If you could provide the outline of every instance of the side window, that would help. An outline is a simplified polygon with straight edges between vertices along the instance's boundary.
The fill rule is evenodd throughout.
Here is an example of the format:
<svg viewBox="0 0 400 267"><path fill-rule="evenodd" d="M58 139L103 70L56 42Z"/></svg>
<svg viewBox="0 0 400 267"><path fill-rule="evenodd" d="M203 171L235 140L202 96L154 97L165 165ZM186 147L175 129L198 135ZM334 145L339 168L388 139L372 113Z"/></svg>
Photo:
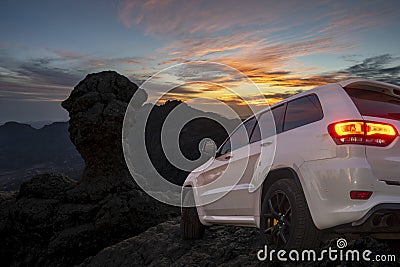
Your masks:
<svg viewBox="0 0 400 267"><path fill-rule="evenodd" d="M345 90L349 95L362 115L364 116L368 116L400 120L400 102L399 98L394 96L383 93L378 91L374 91L359 89L345 88Z"/></svg>
<svg viewBox="0 0 400 267"><path fill-rule="evenodd" d="M262 117L264 113L259 117L258 122L255 127L250 139L250 143L253 143L259 141L261 138L260 128L259 123L262 118ZM270 111L266 112L269 113L269 112Z"/></svg>
<svg viewBox="0 0 400 267"><path fill-rule="evenodd" d="M282 132L283 128L283 124L285 113L286 107L286 103L278 106L271 109L271 111L268 111L261 114L258 119L258 123L255 128L251 137L250 143L256 142L261 140L261 138L265 139L266 138ZM262 137L260 130L260 125L262 130ZM274 120L271 119L273 115ZM270 115L272 111L272 116ZM275 121L275 126L274 124Z"/></svg>
<svg viewBox="0 0 400 267"><path fill-rule="evenodd" d="M306 96L290 101L287 105L287 109L285 117L284 126L284 132L307 124L323 119L323 114L321 105L316 95L315 94Z"/></svg>
<svg viewBox="0 0 400 267"><path fill-rule="evenodd" d="M225 142L220 149L217 154L217 156L226 154L227 153L231 151L231 146L230 137L228 137L228 138Z"/></svg>
<svg viewBox="0 0 400 267"><path fill-rule="evenodd" d="M225 142L221 148L218 154L223 155L241 147L248 144L249 143L249 139L253 130L254 126L256 122L256 118L252 117L243 123Z"/></svg>
<svg viewBox="0 0 400 267"><path fill-rule="evenodd" d="M273 115L275 121L276 131L277 134L281 133L283 131L283 127L285 115L286 109L287 104L282 104L272 109Z"/></svg>

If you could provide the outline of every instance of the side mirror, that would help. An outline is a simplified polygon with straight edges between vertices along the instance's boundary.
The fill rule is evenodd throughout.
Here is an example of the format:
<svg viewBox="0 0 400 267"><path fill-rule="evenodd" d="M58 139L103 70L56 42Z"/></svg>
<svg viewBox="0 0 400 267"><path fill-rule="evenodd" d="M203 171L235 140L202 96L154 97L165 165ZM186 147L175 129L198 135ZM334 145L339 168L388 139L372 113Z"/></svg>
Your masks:
<svg viewBox="0 0 400 267"><path fill-rule="evenodd" d="M199 147L201 154L202 157L205 157L204 156L208 158L213 157L215 157L217 149L216 143L211 139L210 138L206 138L200 141Z"/></svg>

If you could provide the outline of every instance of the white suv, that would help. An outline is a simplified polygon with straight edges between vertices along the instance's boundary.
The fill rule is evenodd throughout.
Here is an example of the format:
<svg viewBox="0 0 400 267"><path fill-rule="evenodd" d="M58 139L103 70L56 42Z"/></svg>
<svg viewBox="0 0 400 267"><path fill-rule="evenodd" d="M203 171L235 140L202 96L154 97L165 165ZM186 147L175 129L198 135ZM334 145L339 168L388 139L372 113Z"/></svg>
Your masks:
<svg viewBox="0 0 400 267"><path fill-rule="evenodd" d="M194 239L202 237L206 225L221 224L256 227L260 229L262 238L269 244L278 248L304 248L317 246L325 232L367 234L389 238L398 237L400 230L400 87L385 83L360 79L354 79L326 85L290 97L249 118L235 131L231 135L208 162L191 173L184 183L183 200L194 199L195 207L183 204L181 226L183 239ZM276 129L269 129L261 121L270 121L272 117ZM227 171L228 165L231 169L227 178L220 179ZM234 146L232 140L240 140ZM212 147L205 143L206 150Z"/></svg>

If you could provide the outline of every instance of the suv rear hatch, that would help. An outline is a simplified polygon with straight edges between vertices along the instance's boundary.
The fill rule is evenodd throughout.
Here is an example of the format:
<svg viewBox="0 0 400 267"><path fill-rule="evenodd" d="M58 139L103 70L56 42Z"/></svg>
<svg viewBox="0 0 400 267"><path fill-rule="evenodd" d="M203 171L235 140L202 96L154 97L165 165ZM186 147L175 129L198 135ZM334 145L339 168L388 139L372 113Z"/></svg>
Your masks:
<svg viewBox="0 0 400 267"><path fill-rule="evenodd" d="M371 81L362 81L348 84L344 88L347 93L351 98L365 121L369 121L384 125L391 125L396 129L397 135L388 145L380 146L366 145L366 157L372 168L374 173L378 179L384 181L388 184L393 185L400 185L400 138L398 134L400 131L400 87L387 84L370 82Z"/></svg>

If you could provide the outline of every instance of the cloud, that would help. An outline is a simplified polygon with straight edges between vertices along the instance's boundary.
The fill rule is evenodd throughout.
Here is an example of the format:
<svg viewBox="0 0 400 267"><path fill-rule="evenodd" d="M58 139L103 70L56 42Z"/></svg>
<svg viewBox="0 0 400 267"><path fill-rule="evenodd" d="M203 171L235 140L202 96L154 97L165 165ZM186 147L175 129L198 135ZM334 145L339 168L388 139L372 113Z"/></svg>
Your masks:
<svg viewBox="0 0 400 267"><path fill-rule="evenodd" d="M272 87L276 86L287 87L305 87L315 85L320 85L335 80L331 75L315 75L311 78L305 77L298 77L299 73L303 73L301 66L294 70L293 67L298 57L316 53L333 52L341 52L349 47L345 45L338 45L333 38L318 38L307 40L295 41L289 42L271 43L265 40L255 39L256 34L251 33L234 38L225 38L225 36L213 38L213 42L208 42L210 38L189 40L185 41L184 48L178 50L186 52L171 53L180 56L173 59L172 62L181 62L189 57L189 55L204 55L198 59L219 63L218 64L196 63L196 65L203 64L204 66L193 68L190 66L177 67L175 73L179 77L183 77L185 81L197 81L202 80L226 86L232 86L248 78L257 84L266 84ZM241 42L248 38L248 42L243 41L241 48L236 49L234 53L227 53L223 48L228 46L235 47L237 41ZM213 51L222 51L218 56L214 53L208 57L206 52L210 43ZM231 68L238 70L235 73ZM257 47L252 47L255 42Z"/></svg>
<svg viewBox="0 0 400 267"><path fill-rule="evenodd" d="M72 73L70 70L57 67L51 67L47 61L43 61L39 59L40 60L32 60L28 62L24 62L24 63L20 65L18 69L13 69L16 71L22 76L29 77L33 81L40 83L47 84L56 84L60 85L73 86L79 78L76 74Z"/></svg>
<svg viewBox="0 0 400 267"><path fill-rule="evenodd" d="M233 35L224 35L213 37L194 38L192 39L177 40L169 44L165 47L159 50L159 52L175 57L179 60L191 58L199 58L210 55L214 56L219 53L223 53L225 54L231 52L242 51L246 49L253 49L262 43L265 39L261 37L266 32L254 31L250 31L241 33L239 32Z"/></svg>
<svg viewBox="0 0 400 267"><path fill-rule="evenodd" d="M268 93L264 94L265 99L266 98L273 99L284 99L289 97L295 94L297 94L302 92L305 90L298 90L294 91L288 91L282 92Z"/></svg>
<svg viewBox="0 0 400 267"><path fill-rule="evenodd" d="M275 71L265 72L256 65L244 64L248 69L241 69L246 73L250 73L250 79L260 84L267 85L261 89L263 93L262 95L250 95L245 97L247 102L257 105L265 106L265 101L263 98L267 99L269 104L275 103L291 96L309 89L329 83L333 83L342 80L359 77L392 83L393 84L399 84L400 70L399 59L389 54L386 54L367 58L342 70L312 75L301 75L296 72L289 71L284 69ZM194 83L188 84L178 87L165 96L166 99L178 99L185 100L198 97L210 97L218 99L230 105L244 105L243 101L226 89L232 86L237 86L242 82L243 76L235 76L234 73L224 72L224 65L212 65L212 68L204 63L199 63L205 70L192 69L189 67L182 69L175 74L184 76L190 81L194 81L204 76L209 78L203 83ZM206 75L208 70L210 75Z"/></svg>
<svg viewBox="0 0 400 267"><path fill-rule="evenodd" d="M387 54L366 58L359 63L354 64L341 70L313 75L301 76L298 71L295 73L288 71L282 71L260 74L260 76L256 76L256 82L261 82L269 83L270 87L293 88L307 88L314 87L343 80L357 77L385 82L393 84L400 85L400 58ZM275 96L279 98L285 98L285 95L279 96L277 93Z"/></svg>
<svg viewBox="0 0 400 267"><path fill-rule="evenodd" d="M123 1L119 8L118 17L123 24L128 27L132 27L135 25L144 25L146 32L150 34L173 36L182 36L213 31L217 31L235 27L242 27L255 24L261 20L265 22L272 22L279 19L279 15L267 11L270 10L270 4L263 1L252 1L249 3L237 0L225 1L185 1L171 0L157 1L151 0L149 1ZM283 10L290 5L289 1L283 1L286 3L275 4L275 9L279 9Z"/></svg>
<svg viewBox="0 0 400 267"><path fill-rule="evenodd" d="M268 84L275 87L306 87L315 82L319 85L334 81L336 77L329 74L318 75L318 69L314 70L315 75L311 77L297 77L308 70L303 67L292 67L299 64L298 57L324 53L339 54L354 49L356 45L355 33L386 24L394 19L397 13L393 5L376 1L354 3L331 1L307 1L300 4L295 1L283 1L272 4L268 1L184 1L171 0L163 1L137 1L125 0L119 7L118 18L127 27L139 26L148 34L158 37L163 37L173 41L158 50L159 58L158 64L162 66L178 63L203 60L225 64L237 69L249 77L257 84ZM216 77L214 82L234 83L238 81L229 77ZM345 76L349 73L335 73L339 77ZM395 73L397 68L385 70Z"/></svg>
<svg viewBox="0 0 400 267"><path fill-rule="evenodd" d="M38 101L42 101L51 102L56 101L56 102L64 100L68 95L72 87L66 86L59 86L55 85L51 86L44 84L26 84L11 83L0 81L0 100L13 101L22 101L27 102Z"/></svg>
<svg viewBox="0 0 400 267"><path fill-rule="evenodd" d="M324 13L317 15L318 21L325 21L327 22L323 28L318 29L318 34L328 33L333 36L342 37L346 35L349 37L354 38L353 32L367 31L371 31L374 27L386 25L395 18L397 17L397 13L396 8L398 11L399 6L393 5L393 3L384 3L380 1L371 1L367 4L361 2L356 4L357 8L346 6L346 2L333 4L337 8L333 8L331 12Z"/></svg>
<svg viewBox="0 0 400 267"><path fill-rule="evenodd" d="M169 92L176 94L186 95L201 94L202 90L201 89L197 87L192 84L184 84L184 85L174 88Z"/></svg>
<svg viewBox="0 0 400 267"><path fill-rule="evenodd" d="M233 0L226 0L214 1L210 0L196 1L163 0L159 1L155 0L142 1L138 0L126 0L121 2L118 11L118 19L127 27L142 26L146 33L157 36L164 36L176 38L207 34L208 35L219 32L236 30L245 31L251 27L263 30L272 29L276 32L285 29L305 27L302 35L326 34L342 34L346 32L363 30L386 22L390 16L397 16L393 3L377 1L344 2L332 1L304 1L300 3L292 0L276 2L251 0L247 1Z"/></svg>
<svg viewBox="0 0 400 267"><path fill-rule="evenodd" d="M111 69L119 71L129 68L128 76L137 75L135 81L144 80L141 76L140 71L145 63L151 61L149 58L136 56L128 57L119 57L101 58L74 51L48 48L29 51L28 56L22 48L14 48L7 46L0 49L0 89L1 99L13 99L23 101L33 100L44 101L61 100L66 98L74 86L89 73ZM25 54L21 58L19 54ZM42 56L34 56L38 54Z"/></svg>
<svg viewBox="0 0 400 267"><path fill-rule="evenodd" d="M140 56L123 57L100 58L96 56L84 54L76 51L59 49L46 49L51 53L55 54L57 56L52 60L67 61L76 61L80 63L85 63L86 66L110 66L122 64L135 65L141 64L145 60L149 60L149 58L139 57Z"/></svg>
<svg viewBox="0 0 400 267"><path fill-rule="evenodd" d="M398 85L400 85L400 58L393 56L389 54L382 55L371 57L365 59L360 63L351 66L343 70L338 72L338 74L345 75L351 77L358 77L386 82Z"/></svg>
<svg viewBox="0 0 400 267"><path fill-rule="evenodd" d="M306 40L282 43L271 45L267 43L257 49L248 51L246 53L224 57L218 58L217 61L228 65L238 69L257 83L268 83L275 77L282 77L288 74L286 69L292 66L298 57L319 53L330 52L341 52L348 48L348 46L336 44L335 40L331 38L318 38L316 39ZM302 69L298 69L299 74ZM286 73L280 73L283 71Z"/></svg>
<svg viewBox="0 0 400 267"><path fill-rule="evenodd" d="M384 54L382 55L366 58L359 63L354 64L349 67L337 71L302 77L287 71L281 71L276 73L280 74L274 77L269 77L271 83L271 87L290 87L294 88L301 87L307 88L308 87L314 87L347 79L354 78L362 78L380 81L398 85L400 85L400 58L394 56L389 54ZM282 95L279 93L272 95L268 95L268 97L273 97L284 98L289 92Z"/></svg>
<svg viewBox="0 0 400 267"><path fill-rule="evenodd" d="M110 59L110 62L113 63L118 63L134 65L138 65L142 63L142 58L138 57L124 57L122 58L116 58Z"/></svg>
<svg viewBox="0 0 400 267"><path fill-rule="evenodd" d="M43 57L20 59L15 56L10 56L6 53L0 53L0 60L3 65L0 74L0 81L17 82L23 82L52 85L71 86L76 82L79 77L71 70L63 67L57 64L59 59L51 57Z"/></svg>
<svg viewBox="0 0 400 267"><path fill-rule="evenodd" d="M46 49L49 51L54 53L64 60L79 60L88 56L86 55L76 51L61 49Z"/></svg>

